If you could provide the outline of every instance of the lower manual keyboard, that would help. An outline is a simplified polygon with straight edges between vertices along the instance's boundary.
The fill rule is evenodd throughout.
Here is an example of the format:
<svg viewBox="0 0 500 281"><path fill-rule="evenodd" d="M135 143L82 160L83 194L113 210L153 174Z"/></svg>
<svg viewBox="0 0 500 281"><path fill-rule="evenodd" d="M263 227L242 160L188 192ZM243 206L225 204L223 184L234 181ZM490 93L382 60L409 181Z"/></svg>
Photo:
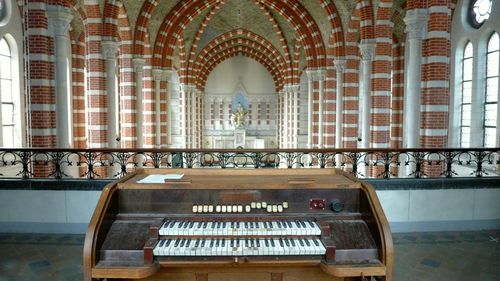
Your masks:
<svg viewBox="0 0 500 281"><path fill-rule="evenodd" d="M193 238L177 238L173 239L167 239L159 240L153 251L153 256L295 256L324 255L326 251L325 247L319 239L315 238L269 238L215 239Z"/></svg>

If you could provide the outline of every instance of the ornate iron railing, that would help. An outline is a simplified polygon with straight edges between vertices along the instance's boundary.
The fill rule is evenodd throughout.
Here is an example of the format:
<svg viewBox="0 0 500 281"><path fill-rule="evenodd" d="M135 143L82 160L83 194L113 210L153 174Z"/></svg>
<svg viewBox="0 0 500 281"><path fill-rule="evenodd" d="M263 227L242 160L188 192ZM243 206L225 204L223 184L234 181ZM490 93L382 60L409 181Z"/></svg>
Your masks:
<svg viewBox="0 0 500 281"><path fill-rule="evenodd" d="M336 167L344 170L359 178L401 178L410 177L414 178L431 177L479 177L500 175L500 148L440 149L333 149L315 150L301 149L233 150L159 149L70 149L21 148L0 150L0 177L37 178L85 178L89 179L100 178L118 178L123 176L137 168L199 168L203 167L224 168L329 168Z"/></svg>

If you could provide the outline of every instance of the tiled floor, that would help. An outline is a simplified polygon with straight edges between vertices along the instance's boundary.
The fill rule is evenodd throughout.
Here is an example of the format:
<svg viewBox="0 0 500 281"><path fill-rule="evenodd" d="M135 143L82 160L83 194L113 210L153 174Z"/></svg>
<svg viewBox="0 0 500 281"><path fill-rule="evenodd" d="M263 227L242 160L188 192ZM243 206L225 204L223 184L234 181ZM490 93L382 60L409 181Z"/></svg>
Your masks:
<svg viewBox="0 0 500 281"><path fill-rule="evenodd" d="M406 233L394 234L395 253L395 281L491 281L500 281L500 231L483 231L479 232L444 232L422 233ZM0 281L13 280L25 280L29 281L42 280L81 280L83 235L75 235L5 234L0 234Z"/></svg>

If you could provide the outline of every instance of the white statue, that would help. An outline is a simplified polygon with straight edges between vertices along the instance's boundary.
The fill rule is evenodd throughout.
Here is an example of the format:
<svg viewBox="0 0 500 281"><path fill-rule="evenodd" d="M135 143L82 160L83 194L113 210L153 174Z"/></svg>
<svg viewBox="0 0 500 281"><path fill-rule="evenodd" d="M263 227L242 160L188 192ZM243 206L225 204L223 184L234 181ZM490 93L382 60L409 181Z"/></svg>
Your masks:
<svg viewBox="0 0 500 281"><path fill-rule="evenodd" d="M242 103L238 103L238 107L236 111L236 112L233 113L231 117L231 122L235 127L236 128L241 128L245 126L246 126L246 118L247 112L246 112L241 104Z"/></svg>

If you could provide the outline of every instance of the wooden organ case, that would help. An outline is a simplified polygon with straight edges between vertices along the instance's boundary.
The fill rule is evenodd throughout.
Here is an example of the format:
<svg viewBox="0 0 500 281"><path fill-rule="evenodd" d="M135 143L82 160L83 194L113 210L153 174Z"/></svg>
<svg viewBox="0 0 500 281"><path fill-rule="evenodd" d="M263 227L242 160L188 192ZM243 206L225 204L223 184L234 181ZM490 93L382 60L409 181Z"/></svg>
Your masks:
<svg viewBox="0 0 500 281"><path fill-rule="evenodd" d="M196 281L251 280L289 281L310 280L392 280L393 260L393 247L390 229L376 194L372 187L339 170L333 169L144 169L106 186L99 200L86 233L84 248L84 280L125 279Z"/></svg>

